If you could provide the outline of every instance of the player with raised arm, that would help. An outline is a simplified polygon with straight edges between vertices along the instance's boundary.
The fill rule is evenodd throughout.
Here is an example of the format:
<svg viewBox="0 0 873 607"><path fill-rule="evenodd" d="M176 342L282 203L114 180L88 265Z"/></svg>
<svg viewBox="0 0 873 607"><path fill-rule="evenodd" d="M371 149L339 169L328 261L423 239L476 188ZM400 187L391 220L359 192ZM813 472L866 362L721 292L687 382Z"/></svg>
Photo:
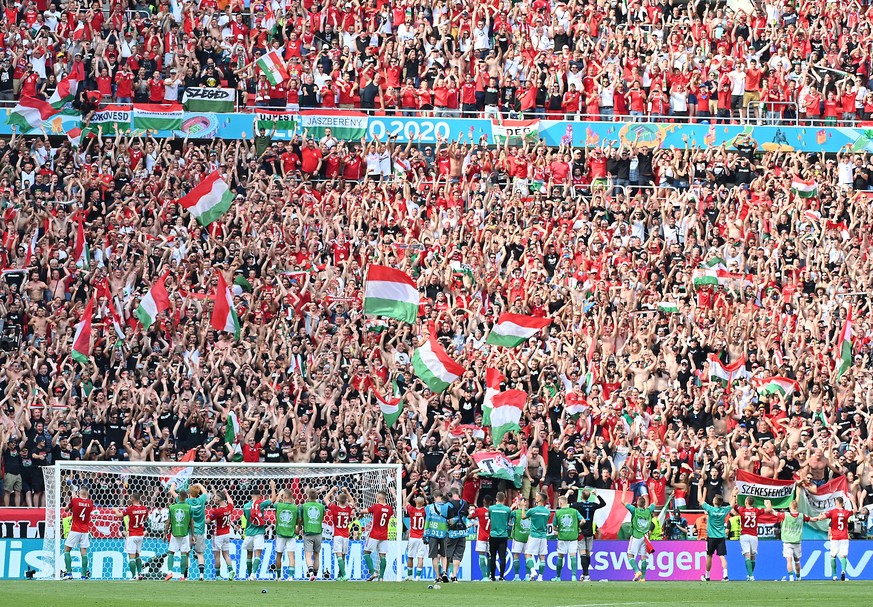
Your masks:
<svg viewBox="0 0 873 607"><path fill-rule="evenodd" d="M337 492L337 487L333 487L324 500L329 503L327 511L334 528L332 544L332 551L335 556L339 575L335 578L339 581L348 581L346 570L346 560L348 556L350 539L349 534L350 526L354 513L354 501L347 487L344 487Z"/></svg>
<svg viewBox="0 0 873 607"><path fill-rule="evenodd" d="M216 507L212 508L209 517L214 523L214 532L212 544L213 553L214 579L220 579L220 573L221 559L225 562L228 574L227 579L232 581L235 577L235 569L230 554L230 549L232 536L233 504L227 492L215 494Z"/></svg>
<svg viewBox="0 0 873 607"><path fill-rule="evenodd" d="M245 579L252 581L256 580L260 569L261 557L264 547L264 541L267 523L265 515L265 511L273 505L270 499L263 499L259 488L253 487L250 493L250 501L243 506L243 512L246 523L242 548L247 554Z"/></svg>
<svg viewBox="0 0 873 607"><path fill-rule="evenodd" d="M558 509L555 513L554 525L558 541L557 549L558 555L555 581L560 581L565 558L570 558L570 566L572 575L571 580L576 580L578 559L576 558L578 546L579 526L585 521L578 510L569 506L569 499L565 496L560 496L558 502Z"/></svg>
<svg viewBox="0 0 873 607"><path fill-rule="evenodd" d="M548 551L547 540L549 519L551 518L551 510L548 506L548 495L543 492L537 492L537 505L527 510L525 506L521 506L521 515L523 520L530 520L529 536L525 548L528 569L530 573L530 581L543 581L544 573Z"/></svg>
<svg viewBox="0 0 873 607"><path fill-rule="evenodd" d="M477 537L475 548L479 556L479 564L482 577L482 581L491 581L494 577L493 572L489 573L490 563L490 548L489 544L491 528L491 522L488 514L489 510L493 503L493 498L489 495L485 495L483 499L483 506L473 509L470 518L477 521Z"/></svg>
<svg viewBox="0 0 873 607"><path fill-rule="evenodd" d="M845 500L839 496L835 500L836 507L812 518L811 521L829 520L830 558L831 556L832 578L835 582L838 578L837 573L837 558L840 558L841 572L839 578L842 582L847 580L847 560L849 548L849 537L848 533L850 520L854 517L854 511L845 508Z"/></svg>
<svg viewBox="0 0 873 607"><path fill-rule="evenodd" d="M590 581L589 573L591 558L593 551L594 529L594 517L596 511L606 506L606 502L601 496L597 495L595 490L586 488L581 491L581 501L572 503L571 507L579 512L582 518L580 526L577 545L578 563L582 570L578 577L578 581ZM593 494L597 499L596 503L589 500ZM567 494L568 499L573 490Z"/></svg>
<svg viewBox="0 0 873 607"><path fill-rule="evenodd" d="M275 569L276 579L282 581L293 580L295 576L295 556L296 538L298 531L298 507L294 501L293 491L287 488L277 493L275 480L270 480L271 492L271 501L275 510ZM288 565L290 569L290 577L285 577L283 568L284 554L288 554Z"/></svg>
<svg viewBox="0 0 873 607"><path fill-rule="evenodd" d="M65 542L64 555L66 571L63 579L72 579L72 557L71 553L73 549L79 549L81 556L81 579L90 579L88 551L90 543L90 524L94 506L93 502L89 497L88 488L79 488L77 495L70 500L69 509L71 513L72 521L71 529Z"/></svg>
<svg viewBox="0 0 873 607"><path fill-rule="evenodd" d="M526 498L522 497L513 504L513 515L511 519L512 533L512 537L511 552L513 556L513 563L514 579L517 581L523 581L525 576L521 572L521 563L524 559L526 549L526 545L529 540L531 521L523 517L523 513L529 503ZM526 572L530 575L530 569L526 566Z"/></svg>
<svg viewBox="0 0 873 607"><path fill-rule="evenodd" d="M755 507L753 497L746 497L745 506L737 507L738 492L735 488L731 501L731 506L740 519L740 543L741 551L744 557L747 574L747 581L754 581L754 573L758 548L758 522L760 515L764 513L764 508Z"/></svg>
<svg viewBox="0 0 873 607"><path fill-rule="evenodd" d="M424 575L424 561L428 553L427 546L424 541L425 519L425 498L420 495L414 495L410 497L411 503L406 506L406 512L410 519L409 535L407 546L407 580L415 580Z"/></svg>
<svg viewBox="0 0 873 607"><path fill-rule="evenodd" d="M732 509L731 504L725 504L722 495L715 495L712 500L713 504L708 504L704 499L704 482L698 486L698 500L708 517L706 528L707 535L706 564L705 574L701 577L702 581L710 581L710 574L714 555L718 555L722 565L723 581L728 581L727 550L726 538L727 538L725 521Z"/></svg>
<svg viewBox="0 0 873 607"><path fill-rule="evenodd" d="M199 580L204 580L204 575L206 543L206 509L209 499L209 494L201 484L195 483L189 487L186 502L191 507L191 516L193 524L193 532L191 540L191 549L196 554L199 572ZM170 495L175 498L175 482L170 487ZM187 579L195 579L189 570L187 574ZM194 565L189 560L189 566Z"/></svg>
<svg viewBox="0 0 873 607"><path fill-rule="evenodd" d="M314 489L309 489L307 493L308 500L300 506L299 511L304 541L304 556L307 569L307 573L309 581L315 581L318 576L320 567L323 526L326 509L323 502L318 499L318 492ZM328 578L329 574L326 570L324 578Z"/></svg>
<svg viewBox="0 0 873 607"><path fill-rule="evenodd" d="M123 511L118 511L119 518L127 520L126 529L125 552L128 556L128 566L132 580L142 580L143 565L141 555L145 532L145 525L149 516L149 508L142 503L140 493L135 492L130 495L129 504Z"/></svg>
<svg viewBox="0 0 873 607"><path fill-rule="evenodd" d="M430 585L429 589L440 589L440 581L447 581L447 545L448 523L447 518L448 506L444 501L441 493L433 493L432 503L425 507L425 522L424 537L428 546L428 554L432 561L434 576L434 584Z"/></svg>
<svg viewBox="0 0 873 607"><path fill-rule="evenodd" d="M176 493L176 501L170 505L165 531L170 533L167 558L167 567L168 573L165 579L167 581L174 579L175 553L181 553L180 570L180 579L185 581L189 563L190 537L193 532L193 520L191 516L191 506L186 502L188 495L186 491L181 490Z"/></svg>
<svg viewBox="0 0 873 607"><path fill-rule="evenodd" d="M811 520L809 516L800 513L798 509L798 503L795 499L790 502L788 511L775 512L770 501L765 501L765 511L769 514L775 514L777 521L781 523L780 534L783 546L783 556L785 557L788 574L782 581L801 581L801 560L802 552L801 547L803 524Z"/></svg>
<svg viewBox="0 0 873 607"><path fill-rule="evenodd" d="M646 537L652 527L652 519L655 509L655 505L647 505L647 499L641 495L636 501L636 505L628 504L625 500L625 491L620 491L620 502L631 514L631 537L629 541L627 553L630 563L635 573L634 582L644 581L648 565L648 554L646 546Z"/></svg>
<svg viewBox="0 0 873 607"><path fill-rule="evenodd" d="M369 580L383 580L387 564L387 553L389 548L388 535L389 522L394 513L393 507L387 501L387 494L383 491L378 491L376 495L376 502L365 511L372 515L372 523L368 539L364 548L364 556L365 562L371 574ZM378 574L376 571L373 554L378 554L379 561Z"/></svg>
<svg viewBox="0 0 873 607"><path fill-rule="evenodd" d="M507 555L507 549L512 511L505 503L506 497L505 492L499 491L496 495L496 503L488 507L489 531L489 569L492 581L504 581L504 577Z"/></svg>

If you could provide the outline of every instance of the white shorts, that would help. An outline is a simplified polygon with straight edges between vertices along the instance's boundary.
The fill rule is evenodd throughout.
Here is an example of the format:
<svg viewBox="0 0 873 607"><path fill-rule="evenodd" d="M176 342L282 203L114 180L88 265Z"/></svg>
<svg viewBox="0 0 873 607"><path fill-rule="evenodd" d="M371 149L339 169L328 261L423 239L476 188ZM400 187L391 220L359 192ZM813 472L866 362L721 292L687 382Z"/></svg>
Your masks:
<svg viewBox="0 0 873 607"><path fill-rule="evenodd" d="M190 537L186 535L182 537L171 536L169 541L168 552L172 552L174 553L179 552L186 553L190 551Z"/></svg>
<svg viewBox="0 0 873 607"><path fill-rule="evenodd" d="M758 543L759 539L757 536L747 535L744 534L740 536L740 545L742 554L757 554L758 550Z"/></svg>
<svg viewBox="0 0 873 607"><path fill-rule="evenodd" d="M259 535L245 536L242 545L242 550L252 551L255 550L264 550L264 535L260 534Z"/></svg>
<svg viewBox="0 0 873 607"><path fill-rule="evenodd" d="M526 553L526 542L521 542L516 540L512 540L511 551L512 554L522 554Z"/></svg>
<svg viewBox="0 0 873 607"><path fill-rule="evenodd" d="M65 547L85 549L89 548L90 542L90 538L89 533L70 531L65 543Z"/></svg>
<svg viewBox="0 0 873 607"><path fill-rule="evenodd" d="M222 535L213 537L212 544L212 550L218 552L228 552L231 544L231 539L232 537L230 533Z"/></svg>
<svg viewBox="0 0 873 607"><path fill-rule="evenodd" d="M484 540L478 540L477 538L475 545L475 551L479 553L486 554L490 554L490 549L489 542Z"/></svg>
<svg viewBox="0 0 873 607"><path fill-rule="evenodd" d="M347 555L349 552L349 537L334 536L332 540L332 553L340 555Z"/></svg>
<svg viewBox="0 0 873 607"><path fill-rule="evenodd" d="M388 540L379 540L371 538L368 538L365 545L364 551L369 553L386 554L388 551L390 545Z"/></svg>
<svg viewBox="0 0 873 607"><path fill-rule="evenodd" d="M558 540L557 545L557 551L559 555L576 555L578 546L578 540L573 540L569 541L565 540Z"/></svg>
<svg viewBox="0 0 873 607"><path fill-rule="evenodd" d="M129 555L134 554L139 554L141 551L144 539L144 536L127 536L125 543L124 553Z"/></svg>
<svg viewBox="0 0 873 607"><path fill-rule="evenodd" d="M841 539L839 540L830 540L830 554L831 558L839 557L844 558L848 556L849 546L849 539Z"/></svg>
<svg viewBox="0 0 873 607"><path fill-rule="evenodd" d="M631 537L629 541L628 545L627 554L637 557L647 555L645 542L645 538L639 538Z"/></svg>
<svg viewBox="0 0 873 607"><path fill-rule="evenodd" d="M406 552L407 552L407 558L427 558L428 554L428 548L422 538L409 538L408 540Z"/></svg>
<svg viewBox="0 0 873 607"><path fill-rule="evenodd" d="M788 558L792 558L799 561L801 558L801 543L783 543L783 555L786 559Z"/></svg>
<svg viewBox="0 0 873 607"><path fill-rule="evenodd" d="M577 543L578 553L582 554L586 554L590 555L593 550L593 542L594 538L593 537L583 537L578 539Z"/></svg>
<svg viewBox="0 0 873 607"><path fill-rule="evenodd" d="M206 538L205 534L195 534L193 537L192 546L193 550L198 554L204 554L206 549Z"/></svg>
<svg viewBox="0 0 873 607"><path fill-rule="evenodd" d="M290 551L294 551L296 547L296 537L289 537L275 536L275 552L281 554Z"/></svg>
<svg viewBox="0 0 873 607"><path fill-rule="evenodd" d="M537 538L529 537L525 549L525 554L533 556L544 556L548 553L547 538Z"/></svg>

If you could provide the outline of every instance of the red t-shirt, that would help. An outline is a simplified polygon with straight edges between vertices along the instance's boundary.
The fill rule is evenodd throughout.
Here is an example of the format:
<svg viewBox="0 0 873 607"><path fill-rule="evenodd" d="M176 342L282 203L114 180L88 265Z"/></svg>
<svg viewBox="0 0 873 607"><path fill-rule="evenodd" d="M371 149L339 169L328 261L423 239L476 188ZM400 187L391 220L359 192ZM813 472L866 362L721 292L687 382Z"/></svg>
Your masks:
<svg viewBox="0 0 873 607"><path fill-rule="evenodd" d="M229 504L223 507L219 507L211 509L210 518L214 521L215 527L215 536L221 536L230 534L231 531L232 521L233 506Z"/></svg>
<svg viewBox="0 0 873 607"><path fill-rule="evenodd" d="M827 511L824 515L830 522L830 540L848 540L848 519L854 514L851 510L837 508Z"/></svg>
<svg viewBox="0 0 873 607"><path fill-rule="evenodd" d="M331 504L327 510L334 525L334 537L340 537L349 538L349 525L352 514L352 509L349 505L341 506L337 504Z"/></svg>
<svg viewBox="0 0 873 607"><path fill-rule="evenodd" d="M126 508L123 513L128 519L127 527L128 527L128 536L139 537L145 536L145 524L148 518L149 510L145 505L140 504L138 505L131 505Z"/></svg>
<svg viewBox="0 0 873 607"><path fill-rule="evenodd" d="M243 444L241 447L243 457L243 461L249 463L256 463L260 461L260 455L261 443L255 443L255 445L251 447L248 446L248 444Z"/></svg>
<svg viewBox="0 0 873 607"><path fill-rule="evenodd" d="M425 518L425 508L418 508L408 504L406 510L410 520L410 528L409 535L410 539L422 539L423 535Z"/></svg>
<svg viewBox="0 0 873 607"><path fill-rule="evenodd" d="M756 507L739 507L736 509L740 516L741 535L758 536L758 517L764 512L763 509Z"/></svg>
<svg viewBox="0 0 873 607"><path fill-rule="evenodd" d="M314 173L318 166L319 162L323 155L319 148L311 148L307 146L302 149L301 153L302 157L301 168L304 173Z"/></svg>
<svg viewBox="0 0 873 607"><path fill-rule="evenodd" d="M490 539L490 531L491 527L487 509L479 506L469 518L476 519L478 523L477 540L486 541Z"/></svg>
<svg viewBox="0 0 873 607"><path fill-rule="evenodd" d="M390 519L394 512L392 506L385 504L374 504L367 509L368 513L372 514L373 518L372 528L369 535L370 539L377 540L388 540L388 526Z"/></svg>
<svg viewBox="0 0 873 607"><path fill-rule="evenodd" d="M94 507L93 502L89 499L76 497L71 499L70 504L70 508L72 515L72 521L71 532L88 533L90 528L90 522Z"/></svg>

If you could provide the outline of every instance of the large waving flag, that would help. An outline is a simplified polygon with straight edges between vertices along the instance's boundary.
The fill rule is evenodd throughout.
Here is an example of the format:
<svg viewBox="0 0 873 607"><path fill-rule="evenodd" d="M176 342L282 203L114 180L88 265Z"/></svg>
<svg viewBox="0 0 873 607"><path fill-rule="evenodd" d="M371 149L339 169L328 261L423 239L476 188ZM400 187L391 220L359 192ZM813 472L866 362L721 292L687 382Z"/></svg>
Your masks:
<svg viewBox="0 0 873 607"><path fill-rule="evenodd" d="M486 341L490 344L511 348L518 346L551 323L550 319L534 317L511 313L504 313L499 317L498 321L493 327Z"/></svg>
<svg viewBox="0 0 873 607"><path fill-rule="evenodd" d="M78 89L79 83L85 79L83 63L75 63L72 71L58 82L56 89L52 96L48 99L48 103L56 110L61 110L64 106L75 98Z"/></svg>
<svg viewBox="0 0 873 607"><path fill-rule="evenodd" d="M818 183L814 180L804 180L799 177L794 177L791 186L791 191L800 197L805 199L808 198L813 198L818 196Z"/></svg>
<svg viewBox="0 0 873 607"><path fill-rule="evenodd" d="M236 311L234 307L232 295L230 290L221 272L217 270L218 281L214 305L210 321L212 327L218 331L225 331L234 335L235 339L239 339L240 335L241 325Z"/></svg>
<svg viewBox="0 0 873 607"><path fill-rule="evenodd" d="M203 226L208 226L229 210L234 196L228 185L216 170L195 187L185 196L179 200L180 205L188 210L198 221Z"/></svg>
<svg viewBox="0 0 873 607"><path fill-rule="evenodd" d="M257 67L265 74L268 81L274 86L278 85L288 79L289 75L283 58L284 52L284 46L261 56L256 62Z"/></svg>
<svg viewBox="0 0 873 607"><path fill-rule="evenodd" d="M154 323L159 314L170 307L170 302L168 293L166 289L165 282L169 272L166 272L158 279L141 301L135 312L135 314L143 326L144 330L148 330L150 326Z"/></svg>
<svg viewBox="0 0 873 607"><path fill-rule="evenodd" d="M748 374L745 365L746 361L745 356L741 356L738 360L728 365L724 365L715 354L710 354L708 357L710 379L719 381L729 386L733 381L747 377Z"/></svg>
<svg viewBox="0 0 873 607"><path fill-rule="evenodd" d="M835 353L836 369L836 376L838 380L850 368L852 360L853 320L852 322L853 311L851 305L848 310L846 319L840 332L837 344L837 350Z"/></svg>
<svg viewBox="0 0 873 607"><path fill-rule="evenodd" d="M762 378L753 378L752 383L760 394L779 394L789 396L799 389L799 383L795 380L781 376L774 376Z"/></svg>
<svg viewBox="0 0 873 607"><path fill-rule="evenodd" d="M617 539L623 523L631 520L631 514L621 503L621 492L615 490L597 489L595 494L590 496L589 501L596 501L596 497L600 497L605 501L605 506L596 510L594 516L594 523L602 539ZM624 499L629 502L633 500L633 493L625 492Z"/></svg>
<svg viewBox="0 0 873 607"><path fill-rule="evenodd" d="M91 343L92 321L94 302L93 296L86 305L80 322L76 324L73 342L72 358L81 363L88 363L90 359Z"/></svg>
<svg viewBox="0 0 873 607"><path fill-rule="evenodd" d="M10 112L7 118L6 123L10 125L15 125L25 132L41 127L44 121L47 120L58 112L48 103L42 100L29 97L22 97L17 104Z"/></svg>
<svg viewBox="0 0 873 607"><path fill-rule="evenodd" d="M414 374L424 382L433 393L441 393L453 382L465 372L464 367L452 360L441 345L436 340L432 334L426 343L415 350L412 359Z"/></svg>
<svg viewBox="0 0 873 607"><path fill-rule="evenodd" d="M420 296L415 281L404 272L386 266L376 265L370 265L368 269L364 303L364 312L369 315L376 316L382 316L414 324L418 315Z"/></svg>
<svg viewBox="0 0 873 607"><path fill-rule="evenodd" d="M508 432L520 430L520 420L528 397L527 393L521 390L512 389L499 393L493 397L493 406L490 417L492 432L492 444L499 445L503 437Z"/></svg>
<svg viewBox="0 0 873 607"><path fill-rule="evenodd" d="M781 480L764 477L741 470L737 471L736 486L739 496L741 506L747 497L752 497L756 506L763 507L766 500L770 500L774 508L787 508L793 498L795 491L795 482L790 480Z"/></svg>
<svg viewBox="0 0 873 607"><path fill-rule="evenodd" d="M491 411L493 407L493 397L500 393L500 385L507 379L497 369L491 368L486 368L486 388L483 403L483 408L482 425L490 426L490 421Z"/></svg>
<svg viewBox="0 0 873 607"><path fill-rule="evenodd" d="M240 425L235 411L230 411L227 416L225 432L225 442L232 460L236 462L242 461L243 457L240 442Z"/></svg>
<svg viewBox="0 0 873 607"><path fill-rule="evenodd" d="M372 391L379 405L380 410L383 415L385 424L388 428L392 428L402 413L403 407L402 399L396 379L392 384L392 397L384 397L378 390L374 389Z"/></svg>
<svg viewBox="0 0 873 607"><path fill-rule="evenodd" d="M798 510L812 518L836 507L836 497L843 497L846 509L854 509L854 507L845 474L841 475L816 488L814 492L801 485L798 494ZM803 533L803 539L827 539L828 535L829 521L821 521L805 523Z"/></svg>

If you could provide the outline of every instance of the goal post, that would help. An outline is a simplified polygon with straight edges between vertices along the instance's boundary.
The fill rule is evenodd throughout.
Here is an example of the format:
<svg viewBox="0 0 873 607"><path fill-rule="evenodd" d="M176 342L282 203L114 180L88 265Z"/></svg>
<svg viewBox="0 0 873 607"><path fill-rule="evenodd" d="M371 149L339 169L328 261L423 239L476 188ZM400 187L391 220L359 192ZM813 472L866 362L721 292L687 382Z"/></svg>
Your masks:
<svg viewBox="0 0 873 607"><path fill-rule="evenodd" d="M164 531L172 498L170 488L185 489L199 483L208 491L207 521L217 493L227 492L233 504L233 528L229 550L237 580L245 576L246 564L242 549L242 535L246 522L241 510L257 487L266 500L271 496L270 481L274 481L278 492L289 488L298 507L307 500L306 496L313 488L322 502L332 489L346 489L353 500L354 512L349 527L349 546L346 561L346 576L352 580L367 579L371 574L364 558L364 547L373 519L365 510L375 503L378 491L385 492L395 512L389 523L389 538L385 579L401 581L405 573L403 532L402 464L275 464L164 462L87 462L71 461L44 468L46 507L44 553L49 561L44 569L60 580L65 566L64 545L71 528L70 501L82 487L87 488L95 507L90 524L89 568L92 579L121 580L131 578L125 546L126 520L120 516L133 493L142 495L142 502L149 510L141 554L145 579L163 579L167 572L168 539ZM266 580L275 578L275 519L273 510L267 510L264 548L256 578ZM299 535L288 543L282 565L286 576L302 579L306 571L303 540ZM337 557L332 553L333 523L326 514L320 558L320 573L327 573L333 579L338 576ZM227 564L220 562L216 571L212 549L213 525L207 524L204 557L204 575L206 579L228 578ZM71 549L71 575L82 577L80 548ZM197 570L197 558L191 553L191 571ZM294 568L288 567L293 554Z"/></svg>

